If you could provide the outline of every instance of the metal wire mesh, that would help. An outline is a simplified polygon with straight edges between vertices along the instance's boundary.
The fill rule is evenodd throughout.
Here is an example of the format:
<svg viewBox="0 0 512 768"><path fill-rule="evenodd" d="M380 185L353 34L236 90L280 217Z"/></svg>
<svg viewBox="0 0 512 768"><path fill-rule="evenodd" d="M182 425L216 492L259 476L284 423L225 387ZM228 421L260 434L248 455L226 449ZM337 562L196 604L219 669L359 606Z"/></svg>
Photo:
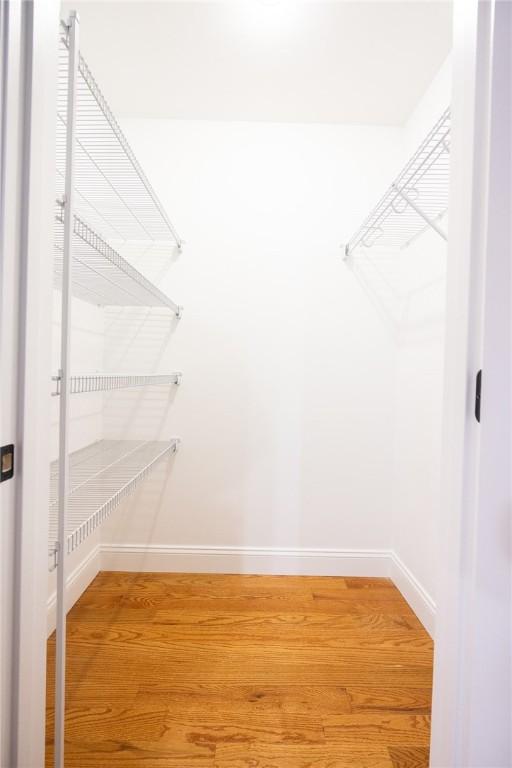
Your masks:
<svg viewBox="0 0 512 768"><path fill-rule="evenodd" d="M414 155L360 227L346 245L345 252L348 257L359 248L370 248L376 245L383 248L403 248L428 227L425 219L412 206L417 206L434 224L447 212L448 205L450 163L450 110L448 107ZM414 205L409 204L400 193L405 193Z"/></svg>
<svg viewBox="0 0 512 768"><path fill-rule="evenodd" d="M178 316L181 311L179 306L169 298L122 257L101 238L83 221L75 215L74 224L72 278L72 291L74 296L93 304L103 306L161 306L171 308ZM54 284L57 289L61 289L64 237L64 208L57 203L54 242Z"/></svg>
<svg viewBox="0 0 512 768"><path fill-rule="evenodd" d="M126 388L130 388L155 385L153 386L179 385L181 382L182 372L174 372L170 374L135 375L93 374L87 374L75 376L70 376L70 394L79 394L111 391ZM58 375L51 378L55 383L55 388L51 395L58 396L61 392L61 379Z"/></svg>
<svg viewBox="0 0 512 768"><path fill-rule="evenodd" d="M69 458L70 465L69 492L67 515L67 532L65 550L68 554L78 547L108 516L119 503L134 490L137 485L143 480L159 461L169 456L177 450L180 442L176 437L168 441L99 441L71 454ZM54 558L58 527L58 461L51 463L50 486L49 540L49 557ZM56 566L50 564L51 569Z"/></svg>
<svg viewBox="0 0 512 768"><path fill-rule="evenodd" d="M75 205L78 213L106 239L155 241L170 241L181 248L181 241L144 173L82 56L80 56L76 109ZM68 56L66 33L64 29L60 37L58 71L57 132L57 171L59 191L62 193L66 159L66 143Z"/></svg>

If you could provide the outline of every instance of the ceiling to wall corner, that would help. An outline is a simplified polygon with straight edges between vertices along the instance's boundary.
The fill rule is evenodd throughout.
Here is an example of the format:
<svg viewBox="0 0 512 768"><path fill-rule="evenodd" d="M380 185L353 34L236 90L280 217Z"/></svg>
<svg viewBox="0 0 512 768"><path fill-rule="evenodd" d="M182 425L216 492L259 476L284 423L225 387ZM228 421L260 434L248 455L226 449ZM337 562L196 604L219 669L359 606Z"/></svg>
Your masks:
<svg viewBox="0 0 512 768"><path fill-rule="evenodd" d="M78 9L81 21L81 48L118 116L132 117L289 122L350 123L400 125L405 121L449 53L451 45L451 2L404 0L400 2L266 0L238 0L219 2L128 0L107 1L90 0L65 4L64 13L71 7Z"/></svg>

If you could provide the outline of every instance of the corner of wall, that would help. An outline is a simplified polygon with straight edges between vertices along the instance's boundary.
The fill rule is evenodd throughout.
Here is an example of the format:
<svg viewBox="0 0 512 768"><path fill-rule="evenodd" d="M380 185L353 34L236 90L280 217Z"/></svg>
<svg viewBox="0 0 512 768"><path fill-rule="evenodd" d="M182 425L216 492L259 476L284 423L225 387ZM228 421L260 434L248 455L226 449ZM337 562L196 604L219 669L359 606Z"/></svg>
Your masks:
<svg viewBox="0 0 512 768"><path fill-rule="evenodd" d="M68 576L66 582L67 587L66 592L66 600L67 610L69 611L96 576L100 569L100 561L101 547L99 542L74 569ZM56 622L56 593L54 590L47 601L47 637L55 630Z"/></svg>
<svg viewBox="0 0 512 768"><path fill-rule="evenodd" d="M390 554L389 571L389 575L393 582L432 638L434 637L435 629L436 603L431 596L397 554L393 550Z"/></svg>

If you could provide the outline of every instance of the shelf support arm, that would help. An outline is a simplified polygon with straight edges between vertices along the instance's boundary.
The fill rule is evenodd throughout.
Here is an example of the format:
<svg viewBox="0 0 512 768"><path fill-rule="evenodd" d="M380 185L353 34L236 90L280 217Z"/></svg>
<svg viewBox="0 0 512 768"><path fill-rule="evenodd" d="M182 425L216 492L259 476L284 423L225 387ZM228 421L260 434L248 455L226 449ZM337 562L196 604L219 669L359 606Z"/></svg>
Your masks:
<svg viewBox="0 0 512 768"><path fill-rule="evenodd" d="M393 182L392 187L421 218L432 228L447 242L447 236L443 229L432 219L423 212L410 197L410 196L401 189Z"/></svg>

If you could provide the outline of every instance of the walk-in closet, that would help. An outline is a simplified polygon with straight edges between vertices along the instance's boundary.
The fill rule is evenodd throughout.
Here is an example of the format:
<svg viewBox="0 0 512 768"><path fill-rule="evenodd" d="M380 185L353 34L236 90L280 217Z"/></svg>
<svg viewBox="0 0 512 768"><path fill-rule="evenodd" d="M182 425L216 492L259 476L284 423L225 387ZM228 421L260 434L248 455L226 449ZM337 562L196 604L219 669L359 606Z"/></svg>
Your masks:
<svg viewBox="0 0 512 768"><path fill-rule="evenodd" d="M490 555L494 516L464 515L465 504L492 510L504 477L508 442L492 462L491 438L504 439L484 392L508 387L498 370L507 338L490 343L492 329L503 328L511 281L492 257L511 190L498 155L512 121L502 97L512 36L512 14L505 3L412 1L192 0L90 0L27 2L2 5L2 190L2 253L23 253L19 268L7 256L1 272L15 302L2 306L6 403L1 468L9 514L3 520L3 622L2 661L2 768L375 768L468 768L482 747L497 768L505 751L499 717L488 724L490 739L476 731L478 691L500 684L497 674L480 681L476 660L483 649L466 629L486 616L485 590L504 603L502 558Z"/></svg>

